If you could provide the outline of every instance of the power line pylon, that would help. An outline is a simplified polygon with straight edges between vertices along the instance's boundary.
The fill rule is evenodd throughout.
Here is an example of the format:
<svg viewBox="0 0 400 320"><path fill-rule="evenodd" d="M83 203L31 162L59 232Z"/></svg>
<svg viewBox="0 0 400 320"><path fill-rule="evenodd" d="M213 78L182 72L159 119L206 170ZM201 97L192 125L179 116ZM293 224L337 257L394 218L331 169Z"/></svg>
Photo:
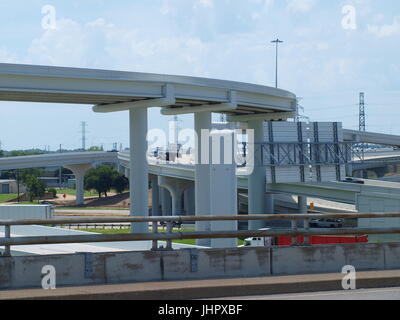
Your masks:
<svg viewBox="0 0 400 320"><path fill-rule="evenodd" d="M361 132L365 132L366 130L366 123L365 104L365 95L362 91L360 94L359 109L359 131Z"/></svg>

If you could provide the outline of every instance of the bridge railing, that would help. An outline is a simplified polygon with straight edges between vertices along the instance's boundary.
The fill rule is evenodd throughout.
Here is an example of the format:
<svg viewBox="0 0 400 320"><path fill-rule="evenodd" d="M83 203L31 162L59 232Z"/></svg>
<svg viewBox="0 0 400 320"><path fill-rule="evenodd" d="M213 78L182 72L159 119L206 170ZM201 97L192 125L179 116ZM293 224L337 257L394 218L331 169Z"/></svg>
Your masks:
<svg viewBox="0 0 400 320"><path fill-rule="evenodd" d="M298 236L304 236L306 246L308 242L308 237L317 236L371 235L378 234L400 234L400 227L396 228L344 228L319 230L312 230L309 226L311 220L324 219L349 219L372 218L400 218L400 213L337 213L335 214L291 214L269 215L247 215L225 216L187 216L165 217L133 217L99 218L83 218L36 220L0 220L0 225L5 227L4 237L0 239L0 246L6 247L3 256L11 256L11 246L52 244L114 242L143 241L153 241L153 250L158 250L158 241L167 241L166 250L172 250L172 240L205 239L244 238L255 237L291 237L294 245ZM152 231L148 233L108 234L69 235L53 236L37 236L11 237L11 230L12 226L44 225L57 226L68 224L115 223L137 223L146 222L152 225ZM278 230L274 229L257 230L205 231L186 232L174 231L173 225L191 222L212 221L280 221L282 220L292 221L291 229ZM161 222L166 223L166 232L159 232L159 226ZM298 228L298 221L303 221L303 228Z"/></svg>

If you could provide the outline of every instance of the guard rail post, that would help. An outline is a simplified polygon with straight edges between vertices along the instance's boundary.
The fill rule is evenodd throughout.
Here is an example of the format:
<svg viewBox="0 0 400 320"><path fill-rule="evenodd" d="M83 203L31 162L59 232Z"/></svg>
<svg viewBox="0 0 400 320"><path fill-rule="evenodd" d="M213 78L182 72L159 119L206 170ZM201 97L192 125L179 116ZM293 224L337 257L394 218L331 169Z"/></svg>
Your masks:
<svg viewBox="0 0 400 320"><path fill-rule="evenodd" d="M11 225L5 225L5 239L11 239ZM11 246L9 245L5 245L5 250L3 256L8 257L12 256L11 255Z"/></svg>
<svg viewBox="0 0 400 320"><path fill-rule="evenodd" d="M291 227L292 231L296 231L298 230L297 227L297 220L291 220ZM292 237L292 245L295 246L298 244L297 241L297 237Z"/></svg>
<svg viewBox="0 0 400 320"><path fill-rule="evenodd" d="M170 221L168 222L167 223L167 231L166 229L167 234L172 234L173 230L173 227L174 223ZM166 250L168 250L172 251L172 240L167 240Z"/></svg>
<svg viewBox="0 0 400 320"><path fill-rule="evenodd" d="M304 228L306 232L310 230L310 221L309 219L305 219L304 222ZM309 236L305 236L304 239L304 245L306 246L310 244L310 238Z"/></svg>
<svg viewBox="0 0 400 320"><path fill-rule="evenodd" d="M158 232L158 222L153 222L152 225L152 230L154 234L157 234ZM158 250L158 242L157 240L153 240L152 243L152 250L154 251Z"/></svg>

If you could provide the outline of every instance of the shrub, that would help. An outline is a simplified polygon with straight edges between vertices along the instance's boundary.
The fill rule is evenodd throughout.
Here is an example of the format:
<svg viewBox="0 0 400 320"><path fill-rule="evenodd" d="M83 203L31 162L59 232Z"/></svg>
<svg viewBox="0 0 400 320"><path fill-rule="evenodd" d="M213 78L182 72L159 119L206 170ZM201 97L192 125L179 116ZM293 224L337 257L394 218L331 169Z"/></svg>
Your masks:
<svg viewBox="0 0 400 320"><path fill-rule="evenodd" d="M57 196L57 190L54 188L49 188L47 191L47 192L52 194L53 198L56 198Z"/></svg>

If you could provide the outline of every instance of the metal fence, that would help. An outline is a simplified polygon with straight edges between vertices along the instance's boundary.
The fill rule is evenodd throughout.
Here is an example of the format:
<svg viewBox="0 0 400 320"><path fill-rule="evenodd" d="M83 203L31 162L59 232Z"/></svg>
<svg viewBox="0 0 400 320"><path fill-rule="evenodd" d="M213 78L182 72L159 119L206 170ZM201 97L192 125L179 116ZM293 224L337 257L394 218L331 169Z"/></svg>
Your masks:
<svg viewBox="0 0 400 320"><path fill-rule="evenodd" d="M298 236L304 236L306 246L308 242L308 237L315 236L327 236L387 234L400 234L400 227L396 228L349 228L318 230L311 230L309 226L310 220L321 219L349 219L372 218L400 218L400 213L344 213L342 214L297 214L275 215L255 215L249 216L245 215L231 216L202 216L192 217L188 216L170 217L135 217L103 218L58 219L40 220L0 220L0 226L5 226L5 236L0 241L0 246L5 246L4 256L11 256L11 246L50 244L83 243L108 242L141 241L153 241L153 250L158 250L158 241L167 241L166 250L172 250L172 240L203 239L245 238L254 237L291 237L294 245ZM146 222L152 225L152 231L148 233L74 235L52 236L11 237L11 226L36 225L46 225L55 226L77 224L85 225L90 224L136 223L139 222ZM292 221L292 228L285 230L261 230L239 231L235 230L229 231L206 231L190 232L174 231L174 225L190 222L210 221L278 221L287 220ZM160 233L159 231L160 223L166 223L166 233ZM303 221L303 228L298 228L298 221Z"/></svg>
<svg viewBox="0 0 400 320"><path fill-rule="evenodd" d="M362 152L356 148L354 143L341 142L335 143L306 142L304 143L262 143L256 145L256 152L261 152L262 165L267 167L272 166L318 166L345 165L357 160L362 161L363 159Z"/></svg>

